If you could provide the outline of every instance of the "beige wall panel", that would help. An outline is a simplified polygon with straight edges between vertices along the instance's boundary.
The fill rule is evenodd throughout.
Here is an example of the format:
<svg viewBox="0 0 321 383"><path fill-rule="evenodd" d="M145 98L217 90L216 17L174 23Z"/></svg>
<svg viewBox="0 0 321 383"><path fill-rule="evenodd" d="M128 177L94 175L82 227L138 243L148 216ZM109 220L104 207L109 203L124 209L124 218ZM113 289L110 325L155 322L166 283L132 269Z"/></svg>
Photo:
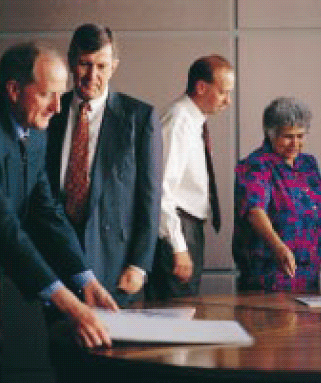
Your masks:
<svg viewBox="0 0 321 383"><path fill-rule="evenodd" d="M64 33L34 33L16 34L12 34L4 36L0 34L0 54L1 56L6 49L14 44L30 41L36 41L41 43L46 46L54 48L58 50L65 59L72 34L73 33L62 32Z"/></svg>
<svg viewBox="0 0 321 383"><path fill-rule="evenodd" d="M316 31L273 31L268 33L263 32L240 34L240 64L239 68L240 78L240 146L241 156L245 155L261 144L263 137L261 121L263 110L270 101L279 96L295 96L308 104L314 114L305 149L316 156L321 165L321 96L320 92L321 86L321 34Z"/></svg>
<svg viewBox="0 0 321 383"><path fill-rule="evenodd" d="M233 11L234 0L170 0L164 1L152 0L46 0L2 0L0 7L0 31L8 32L13 31L17 32L24 31L43 31L60 30L67 31L72 30L80 24L87 22L99 23L110 26L113 30L224 30L231 29L234 20Z"/></svg>
<svg viewBox="0 0 321 383"><path fill-rule="evenodd" d="M154 104L160 112L174 99L185 91L188 68L193 61L202 55L216 52L230 58L233 62L233 40L228 33L177 33L173 34L149 33L125 33L119 34L120 55L121 59L118 71L115 75L113 83L116 88L146 100ZM209 123L212 133L212 139L214 147L215 166L222 211L223 226L219 235L214 234L212 228L207 228L208 233L206 245L206 267L226 268L232 265L230 236L231 238L233 208L232 201L233 186L234 148L233 106L228 110L215 117L210 118Z"/></svg>
<svg viewBox="0 0 321 383"><path fill-rule="evenodd" d="M239 28L312 28L321 27L321 0L238 0L238 22Z"/></svg>
<svg viewBox="0 0 321 383"><path fill-rule="evenodd" d="M232 44L232 40L229 33L221 32L174 32L170 33L162 32L122 32L117 34L117 38L120 60L119 66L114 76L113 81L119 90L131 93L155 104L161 109L165 106L181 93L185 91L188 68L193 61L203 55L214 53L218 53L230 58L233 53Z"/></svg>

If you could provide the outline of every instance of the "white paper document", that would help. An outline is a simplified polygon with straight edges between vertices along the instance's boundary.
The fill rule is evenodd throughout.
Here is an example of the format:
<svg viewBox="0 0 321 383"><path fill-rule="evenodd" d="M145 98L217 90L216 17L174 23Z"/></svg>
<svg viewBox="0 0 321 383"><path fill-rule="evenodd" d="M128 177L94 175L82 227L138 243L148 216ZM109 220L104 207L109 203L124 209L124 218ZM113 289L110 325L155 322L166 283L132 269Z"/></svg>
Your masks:
<svg viewBox="0 0 321 383"><path fill-rule="evenodd" d="M314 296L302 296L295 297L295 301L296 300L301 303L305 304L311 307L320 307L321 309L321 296L317 296L318 295Z"/></svg>
<svg viewBox="0 0 321 383"><path fill-rule="evenodd" d="M102 309L95 309L96 313L109 330L110 335L113 340L137 342L158 343L195 344L216 344L239 345L249 345L253 344L253 339L238 322L231 320L203 320L195 319L189 320L158 315L149 316L142 313L118 312L116 313Z"/></svg>
<svg viewBox="0 0 321 383"><path fill-rule="evenodd" d="M174 318L191 319L195 316L196 308L194 307L190 307L185 306L185 307L162 308L132 309L121 309L121 313L138 313L143 314L150 317L153 316L169 317Z"/></svg>

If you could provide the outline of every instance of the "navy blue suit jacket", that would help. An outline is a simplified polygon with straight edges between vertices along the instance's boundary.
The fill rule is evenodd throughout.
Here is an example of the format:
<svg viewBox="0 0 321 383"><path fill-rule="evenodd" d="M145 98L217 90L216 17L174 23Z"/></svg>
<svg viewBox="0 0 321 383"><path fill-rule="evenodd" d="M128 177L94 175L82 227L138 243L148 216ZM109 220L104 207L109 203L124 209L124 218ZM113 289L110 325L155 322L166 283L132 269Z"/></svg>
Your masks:
<svg viewBox="0 0 321 383"><path fill-rule="evenodd" d="M54 202L45 170L46 134L31 128L27 146L27 161L23 163L17 134L11 123L8 113L2 101L0 113L0 264L25 296L33 297L40 291L58 278L71 287L70 276L85 270L82 258L82 251L76 234L63 213L63 209Z"/></svg>
<svg viewBox="0 0 321 383"><path fill-rule="evenodd" d="M162 151L160 123L152 106L118 92L110 92L104 112L93 165L91 172L91 181L88 213L83 233L80 238L85 250L86 261L100 281L112 294L121 305L126 305L128 300L134 298L121 293L117 288L119 278L124 268L129 265L135 265L147 271L151 270L158 231L159 218ZM47 161L49 178L56 196L64 196L60 191L60 175L61 153L72 94L67 92L62 99L62 111L52 119L49 127Z"/></svg>

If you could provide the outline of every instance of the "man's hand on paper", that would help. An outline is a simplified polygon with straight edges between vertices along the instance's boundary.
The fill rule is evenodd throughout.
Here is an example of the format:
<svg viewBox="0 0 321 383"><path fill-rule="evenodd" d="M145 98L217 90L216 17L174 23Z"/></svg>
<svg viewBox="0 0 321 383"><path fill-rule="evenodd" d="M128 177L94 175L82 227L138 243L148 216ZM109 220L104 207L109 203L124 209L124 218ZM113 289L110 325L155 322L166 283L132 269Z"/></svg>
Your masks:
<svg viewBox="0 0 321 383"><path fill-rule="evenodd" d="M138 292L142 287L144 282L144 274L135 267L128 266L124 271L121 276L119 281L118 288L124 291L129 294L133 294Z"/></svg>
<svg viewBox="0 0 321 383"><path fill-rule="evenodd" d="M173 255L173 260L174 264L173 273L175 275L183 282L188 282L192 275L193 271L193 262L191 258L189 253L186 251L182 252L175 252Z"/></svg>
<svg viewBox="0 0 321 383"><path fill-rule="evenodd" d="M101 307L115 311L119 309L117 304L114 300L109 292L99 283L97 279L93 279L86 283L86 284L83 288L84 299L86 303L90 306L94 306Z"/></svg>
<svg viewBox="0 0 321 383"><path fill-rule="evenodd" d="M102 346L111 347L112 343L107 330L89 306L82 302L69 290L65 287L61 287L51 295L51 300L61 312L67 314L73 329L77 343L83 346L90 348Z"/></svg>

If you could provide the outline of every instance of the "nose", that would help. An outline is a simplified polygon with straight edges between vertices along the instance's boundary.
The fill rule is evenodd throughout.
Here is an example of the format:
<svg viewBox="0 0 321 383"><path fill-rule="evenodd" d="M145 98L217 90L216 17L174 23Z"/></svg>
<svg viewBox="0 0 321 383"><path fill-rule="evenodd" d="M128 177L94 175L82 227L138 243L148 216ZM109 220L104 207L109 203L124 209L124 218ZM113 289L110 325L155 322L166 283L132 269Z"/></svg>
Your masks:
<svg viewBox="0 0 321 383"><path fill-rule="evenodd" d="M227 93L225 99L225 103L226 105L230 105L231 101L231 97L230 93Z"/></svg>
<svg viewBox="0 0 321 383"><path fill-rule="evenodd" d="M294 135L293 137L292 135L291 143L291 147L297 149L301 148L303 145L303 138L299 136Z"/></svg>
<svg viewBox="0 0 321 383"><path fill-rule="evenodd" d="M50 105L50 110L55 113L59 113L61 108L60 97L60 93L53 93L52 98Z"/></svg>
<svg viewBox="0 0 321 383"><path fill-rule="evenodd" d="M97 73L96 66L94 65L90 65L92 66L89 66L87 71L86 76L88 80L92 80L95 79L96 73Z"/></svg>
<svg viewBox="0 0 321 383"><path fill-rule="evenodd" d="M294 147L298 146L299 142L299 138L295 135L294 134L291 138L291 145Z"/></svg>

